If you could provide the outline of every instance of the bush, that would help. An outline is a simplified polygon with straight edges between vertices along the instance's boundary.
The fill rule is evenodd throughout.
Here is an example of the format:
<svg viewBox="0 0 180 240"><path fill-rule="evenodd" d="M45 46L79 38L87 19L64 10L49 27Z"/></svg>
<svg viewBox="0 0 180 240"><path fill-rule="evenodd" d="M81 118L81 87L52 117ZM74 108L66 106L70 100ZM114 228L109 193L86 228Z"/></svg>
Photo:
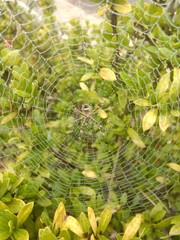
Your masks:
<svg viewBox="0 0 180 240"><path fill-rule="evenodd" d="M69 214L77 217L91 205L98 217L104 208L116 212L106 236L98 236L99 239L105 239L115 232L119 240L123 232L126 236L125 223L130 222L126 229L133 224L131 213L143 213L132 218L137 227L129 238L125 236L121 239L132 239L139 229L139 238L150 239L165 237L169 234L178 235L178 217L172 217L179 209L179 176L180 166L178 162L180 156L179 127L180 60L179 55L179 7L172 4L166 9L165 5L149 4L139 1L133 6L121 0L102 5L97 14L106 16L100 27L86 21L83 26L78 19L72 19L69 23L57 25L53 15L54 7L48 7L52 1L37 1L43 10L41 16L37 16L36 9L27 11L17 3L0 1L1 11L0 77L0 106L2 113L0 121L0 145L3 164L12 171L2 173L2 189L0 195L2 199L2 225L5 217L8 224L2 226L4 239L12 238L17 239L28 239L28 231L31 239L37 239L38 229L42 229L39 234L41 240L47 234L53 239L64 236L55 231L52 224L52 215L59 203L63 201ZM26 231L20 228L18 217L25 207L30 209L24 222ZM72 239L69 230L65 234L65 239ZM93 239L97 237L92 226L95 237L91 236L92 230L86 233ZM80 226L73 218L69 218L71 223ZM155 205L153 210L144 212L151 205ZM10 206L17 202L15 212ZM80 231L79 238L87 232ZM76 231L70 224L69 229ZM166 213L168 218L162 221ZM40 220L42 215L44 220Z"/></svg>

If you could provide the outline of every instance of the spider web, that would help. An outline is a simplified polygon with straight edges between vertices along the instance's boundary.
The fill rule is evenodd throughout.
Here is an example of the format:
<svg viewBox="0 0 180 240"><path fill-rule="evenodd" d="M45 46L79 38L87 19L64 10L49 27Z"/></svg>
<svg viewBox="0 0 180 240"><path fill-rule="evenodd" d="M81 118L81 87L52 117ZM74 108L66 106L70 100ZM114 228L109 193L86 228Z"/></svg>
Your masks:
<svg viewBox="0 0 180 240"><path fill-rule="evenodd" d="M134 106L133 101L140 98L146 98L155 80L163 74L167 68L173 75L173 69L179 67L179 60L173 58L177 48L171 39L178 43L180 36L164 36L160 39L158 29L160 17L154 13L152 22L147 22L153 13L148 12L146 29L141 23L140 18L145 15L143 1L136 1L133 6L139 9L139 13L141 17L134 15L132 11L125 14L112 7L122 7L117 1L106 1L108 19L101 16L96 24L87 18L80 9L94 9L102 6L103 2L95 3L80 0L75 2L74 15L75 19L59 15L57 10L54 14L55 6L58 2L49 1L48 6L43 6L42 1L0 1L1 9L0 15L1 21L0 33L1 51L5 46L8 51L19 50L19 55L15 58L14 63L21 56L19 63L14 68L10 64L3 70L4 59L1 63L1 115L0 135L2 167L10 169L15 168L16 172L21 176L31 177L38 188L33 188L42 200L53 199L55 205L64 198L68 207L73 211L79 207L80 200L85 209L88 204L98 210L109 204L115 209L120 207L132 211L139 211L166 199L168 192L168 184L177 173L167 167L167 163L173 162L177 163L180 155L178 144L179 124L178 118L173 118L167 131L163 132L155 125L150 132L142 132L142 119L147 110L152 108ZM98 72L102 67L111 69L115 72L117 80L113 82L103 81L87 81L85 86L80 84L81 77L90 72ZM147 50L149 40L156 46L166 49L167 44L172 51L166 61L151 49ZM142 149L135 145L127 134L127 126L136 130L146 146ZM156 8L163 9L163 13L166 19L170 5L167 1L153 2ZM141 80L141 90L139 91L137 85L131 82L135 75L136 68ZM165 108L179 108L179 98L169 103L163 103ZM126 73L131 83L122 82L122 72ZM178 32L179 26L169 19L169 25ZM100 109L107 113L107 117L101 117ZM152 54L157 54L157 62L153 62ZM136 46L132 41L133 35L136 40ZM94 68L89 60L95 61ZM116 27L116 18L120 20Z"/></svg>

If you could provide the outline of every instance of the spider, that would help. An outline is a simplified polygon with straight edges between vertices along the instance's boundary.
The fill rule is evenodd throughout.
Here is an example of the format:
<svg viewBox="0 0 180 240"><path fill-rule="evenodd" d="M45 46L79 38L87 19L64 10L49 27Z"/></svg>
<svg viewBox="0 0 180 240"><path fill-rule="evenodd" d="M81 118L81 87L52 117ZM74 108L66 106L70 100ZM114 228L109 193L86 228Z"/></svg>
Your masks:
<svg viewBox="0 0 180 240"><path fill-rule="evenodd" d="M94 119L93 115L99 108L99 106L95 107L92 111L92 107L91 106L87 104L83 104L81 107L81 110L77 109L79 108L74 108L74 113L79 117L75 120L77 121L82 120L80 128L80 137L81 137L83 132L82 129L82 128L88 124L89 120L92 120L97 126L98 124L98 122Z"/></svg>

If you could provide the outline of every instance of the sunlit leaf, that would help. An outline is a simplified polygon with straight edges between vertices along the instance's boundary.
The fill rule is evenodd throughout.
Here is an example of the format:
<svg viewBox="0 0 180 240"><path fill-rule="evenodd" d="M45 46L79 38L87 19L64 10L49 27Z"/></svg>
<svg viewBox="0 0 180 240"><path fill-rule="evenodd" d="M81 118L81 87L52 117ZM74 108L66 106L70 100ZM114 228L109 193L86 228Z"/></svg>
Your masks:
<svg viewBox="0 0 180 240"><path fill-rule="evenodd" d="M175 97L176 98L180 93L180 68L175 68L173 72L173 80L171 84L170 91L170 95L171 97Z"/></svg>
<svg viewBox="0 0 180 240"><path fill-rule="evenodd" d="M16 240L29 240L29 234L27 230L23 229L21 229L17 228L17 230L16 228L14 232L13 230L13 239Z"/></svg>
<svg viewBox="0 0 180 240"><path fill-rule="evenodd" d="M99 74L102 79L109 81L115 81L116 79L116 75L115 74L111 69L107 68L101 68Z"/></svg>
<svg viewBox="0 0 180 240"><path fill-rule="evenodd" d="M54 235L49 227L45 227L44 229L40 229L38 234L39 238L39 240L57 240L56 236Z"/></svg>
<svg viewBox="0 0 180 240"><path fill-rule="evenodd" d="M70 216L68 216L66 220L66 225L68 228L69 229L74 233L80 237L82 237L84 232L83 232L82 228L80 224L74 217Z"/></svg>
<svg viewBox="0 0 180 240"><path fill-rule="evenodd" d="M162 131L165 132L170 125L171 123L171 118L170 114L166 113L164 114L160 114L159 117L159 126Z"/></svg>
<svg viewBox="0 0 180 240"><path fill-rule="evenodd" d="M132 129L133 128L128 128L127 132L129 136L134 143L136 145L141 148L145 148L146 147L144 143L141 139L137 132Z"/></svg>
<svg viewBox="0 0 180 240"><path fill-rule="evenodd" d="M178 223L173 226L171 228L169 232L170 235L176 236L180 236L180 223Z"/></svg>
<svg viewBox="0 0 180 240"><path fill-rule="evenodd" d="M93 231L96 236L97 230L97 224L95 215L94 210L90 207L88 207L88 218Z"/></svg>
<svg viewBox="0 0 180 240"><path fill-rule="evenodd" d="M129 0L121 0L123 1L118 2L120 1L115 1L115 4L113 6L114 10L115 10L119 13L126 14L132 11L132 9L131 4L127 1Z"/></svg>
<svg viewBox="0 0 180 240"><path fill-rule="evenodd" d="M80 81L86 81L94 77L96 75L92 72L89 72L85 74L81 77Z"/></svg>
<svg viewBox="0 0 180 240"><path fill-rule="evenodd" d="M138 99L134 101L134 104L140 106L144 106L144 107L153 105L147 100L145 99Z"/></svg>
<svg viewBox="0 0 180 240"><path fill-rule="evenodd" d="M66 211L63 203L61 202L55 212L53 220L53 225L55 229L59 229L58 228L62 229L63 223L66 215Z"/></svg>
<svg viewBox="0 0 180 240"><path fill-rule="evenodd" d="M90 224L87 217L86 216L82 211L79 217L79 221L82 228L85 233L89 233L90 228Z"/></svg>
<svg viewBox="0 0 180 240"><path fill-rule="evenodd" d="M176 163L168 163L167 165L172 169L177 172L180 172L180 165Z"/></svg>
<svg viewBox="0 0 180 240"><path fill-rule="evenodd" d="M85 57L78 57L79 60L86 63L90 65L93 65L94 63L95 62L91 59L89 59Z"/></svg>
<svg viewBox="0 0 180 240"><path fill-rule="evenodd" d="M59 127L60 123L60 121L58 120L56 121L51 121L45 124L45 128L55 128Z"/></svg>
<svg viewBox="0 0 180 240"><path fill-rule="evenodd" d="M87 91L89 91L89 89L87 85L85 83L81 82L79 84L82 90Z"/></svg>
<svg viewBox="0 0 180 240"><path fill-rule="evenodd" d="M179 117L180 115L180 110L171 110L171 115L176 116L174 117Z"/></svg>
<svg viewBox="0 0 180 240"><path fill-rule="evenodd" d="M97 12L97 16L102 16L103 15L110 9L111 5L110 4L106 4L104 5L99 7Z"/></svg>
<svg viewBox="0 0 180 240"><path fill-rule="evenodd" d="M17 112L13 112L9 114L4 117L1 121L1 125L2 125L10 121L16 117L17 116Z"/></svg>
<svg viewBox="0 0 180 240"><path fill-rule="evenodd" d="M84 170L82 173L85 177L93 179L98 177L96 173L94 171L90 170L86 169L88 170Z"/></svg>
<svg viewBox="0 0 180 240"><path fill-rule="evenodd" d="M110 207L106 207L103 211L100 216L98 227L98 232L100 233L104 233L111 220L112 216L112 209L111 211Z"/></svg>
<svg viewBox="0 0 180 240"><path fill-rule="evenodd" d="M97 110L97 111L99 115L102 119L106 119L107 118L107 114L104 110L100 108L100 109Z"/></svg>
<svg viewBox="0 0 180 240"><path fill-rule="evenodd" d="M29 155L29 151L24 151L24 152L17 156L16 158L17 162L21 162L23 159Z"/></svg>
<svg viewBox="0 0 180 240"><path fill-rule="evenodd" d="M149 130L154 124L156 122L158 111L158 109L154 108L152 109L151 109L147 112L143 118L142 127L143 127L143 131Z"/></svg>
<svg viewBox="0 0 180 240"><path fill-rule="evenodd" d="M24 206L22 207L17 216L17 225L19 226L23 224L27 219L31 213L33 209L34 205L34 202L30 202L28 203Z"/></svg>
<svg viewBox="0 0 180 240"><path fill-rule="evenodd" d="M156 90L157 95L159 96L166 92L169 87L170 83L170 72L167 73L161 77L157 85Z"/></svg>
<svg viewBox="0 0 180 240"><path fill-rule="evenodd" d="M18 59L20 57L19 52L19 50L14 50L7 52L7 53L1 60L3 64L7 67L9 67L14 64L15 64L15 63Z"/></svg>
<svg viewBox="0 0 180 240"><path fill-rule="evenodd" d="M138 231L143 220L143 216L141 214L137 214L131 221L127 226L124 233L122 240L130 240L135 236Z"/></svg>
<svg viewBox="0 0 180 240"><path fill-rule="evenodd" d="M153 222L157 222L161 220L162 220L166 213L167 212L163 209L163 205L160 203L159 203L151 210L150 215L150 216Z"/></svg>

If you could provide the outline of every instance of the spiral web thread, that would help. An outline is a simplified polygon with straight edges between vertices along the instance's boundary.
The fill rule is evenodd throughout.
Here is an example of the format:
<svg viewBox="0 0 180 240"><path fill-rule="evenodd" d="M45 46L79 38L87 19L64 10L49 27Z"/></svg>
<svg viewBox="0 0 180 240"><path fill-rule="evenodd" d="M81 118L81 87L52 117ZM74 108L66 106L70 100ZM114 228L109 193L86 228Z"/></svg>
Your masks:
<svg viewBox="0 0 180 240"><path fill-rule="evenodd" d="M67 207L73 204L75 210L78 205L78 200L98 209L103 208L106 203L111 204L115 208L120 206L133 211L139 211L166 199L167 189L165 182L171 181L176 173L167 167L167 163L172 162L178 163L179 154L178 143L178 136L179 122L176 118L172 120L171 125L165 133L154 127L152 133L142 132L142 118L148 108L139 107L134 113L133 120L128 126L135 128L147 148L140 149L130 140L126 133L126 128L122 130L125 135L121 138L116 135L109 144L107 137L121 125L113 128L111 124L111 110L117 118L122 118L116 109L117 104L111 109L105 101L95 104L93 97L87 97L87 103L81 95L88 93L79 86L81 76L88 72L92 72L91 66L78 57L84 57L94 60L97 65L96 73L103 67L113 69L117 77L117 81L110 83L103 80L102 89L95 89L101 97L107 98L108 91L114 94L119 88L125 99L127 94L126 87L122 82L117 69L121 68L131 79L132 69L137 67L137 57L145 61L147 53L145 41L150 32L158 25L159 16L155 15L156 21L149 23L147 31L142 31L134 25L135 33L141 35L141 41L137 41L139 55L130 43L125 46L123 37L116 41L119 51L116 55L118 60L112 57L112 36L117 35L129 30L122 25L116 26L116 33L113 33L113 26L112 22L101 16L96 28L92 22L86 22L85 16L82 17L80 12L78 20L59 19L59 24L56 20L54 15L48 15L48 11L55 7L55 2L51 1L45 10L39 1L0 1L1 35L0 33L1 49L5 47L11 50L18 49L23 60L30 69L31 75L30 80L25 82L23 92L27 92L29 82L33 81L37 94L30 93L30 98L19 96L14 91L12 82L12 65L2 74L1 79L6 77L6 82L1 80L1 120L9 114L16 113L12 120L0 125L1 143L1 165L10 169L15 165L19 175L30 176L38 187L33 189L43 198L55 198L58 203L61 198L65 198ZM132 21L136 22L135 16L130 12L124 15L116 11L112 7L107 10L108 15L115 13L116 17L129 17ZM76 6L94 8L102 5L102 3L89 3L80 0L76 2ZM148 86L152 85L152 72L149 68L149 75L150 80L141 92L141 98L146 96ZM104 109L108 115L107 119L101 119L97 113L98 108ZM168 65L161 60L159 64L154 64L155 71L161 76L159 65L163 65L165 70ZM136 86L130 88L133 99L139 99ZM168 40L162 40L162 47L169 44L175 55L176 49ZM146 62L139 64L143 74L150 66ZM155 3L153 4L163 7L165 13L171 4L161 4ZM128 50L131 68L124 63ZM172 68L178 68L178 62L173 61L171 55L170 60ZM127 102L127 112L132 113L132 102ZM15 88L20 90L24 80L20 79ZM178 110L179 103L178 97L172 102ZM93 172L93 177L86 176L89 170ZM41 186L41 179L46 183ZM114 5L110 0L106 3ZM98 205L96 205L95 199L98 199ZM141 7L140 0L137 6ZM178 26L172 26L178 30ZM153 40L156 46L155 36ZM141 81L147 81L143 77ZM89 83L84 82L90 87ZM122 96L122 105L124 100Z"/></svg>

